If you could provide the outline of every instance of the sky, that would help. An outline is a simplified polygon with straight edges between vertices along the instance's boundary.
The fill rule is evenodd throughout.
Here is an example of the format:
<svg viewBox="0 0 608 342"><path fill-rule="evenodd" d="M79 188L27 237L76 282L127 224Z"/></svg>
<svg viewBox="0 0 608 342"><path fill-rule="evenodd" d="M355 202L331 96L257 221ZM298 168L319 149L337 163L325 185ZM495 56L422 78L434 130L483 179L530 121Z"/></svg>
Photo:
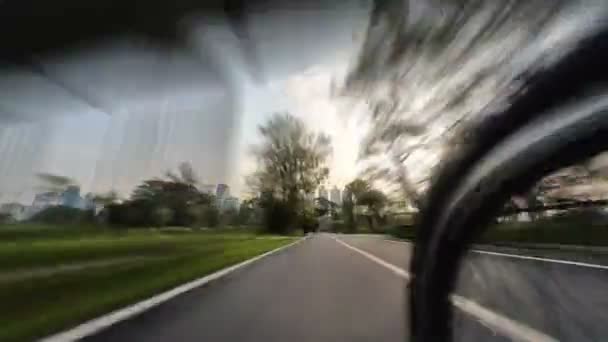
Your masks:
<svg viewBox="0 0 608 342"><path fill-rule="evenodd" d="M332 96L332 79L342 77L356 56L361 32L365 29L367 10L366 2L352 1L341 5L278 9L272 12L258 11L248 21L251 40L256 45L254 66L244 58L240 43L219 17L191 23L186 38L188 49L167 50L133 37L125 37L92 45L67 55L40 58L34 70L6 65L0 72L0 150L0 202L17 200L27 204L40 189L35 174L41 171L72 177L80 184L83 192L104 192L114 189L126 196L140 180L157 176L185 161L192 163L204 183L226 183L231 186L233 194L242 195L246 192L243 176L255 168L255 161L251 158L250 145L258 141L257 127L276 112L288 111L301 118L311 129L329 134L333 142L334 153L329 161L331 172L326 185L342 187L357 174L358 146L366 127L354 114L366 108L349 99Z"/></svg>

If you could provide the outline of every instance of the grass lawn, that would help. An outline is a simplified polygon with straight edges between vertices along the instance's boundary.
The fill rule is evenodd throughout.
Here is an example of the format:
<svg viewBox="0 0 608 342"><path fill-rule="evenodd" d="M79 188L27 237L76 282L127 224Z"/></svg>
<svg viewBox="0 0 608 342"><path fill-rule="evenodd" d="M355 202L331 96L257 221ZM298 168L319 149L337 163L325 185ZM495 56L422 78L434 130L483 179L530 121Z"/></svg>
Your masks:
<svg viewBox="0 0 608 342"><path fill-rule="evenodd" d="M36 226L0 226L0 323L0 341L25 341L44 336L145 298L173 287L294 241L292 237L261 236L239 230L222 231L134 230L113 231L93 228L67 228Z"/></svg>
<svg viewBox="0 0 608 342"><path fill-rule="evenodd" d="M536 244L552 244L575 245L600 246L608 246L608 227L604 225L595 225L583 220L575 220L564 218L552 218L529 222L506 222L498 224L493 224L477 241L477 243L484 243L515 244L519 243ZM415 240L416 234L414 227L395 227L387 231L389 234L400 239Z"/></svg>

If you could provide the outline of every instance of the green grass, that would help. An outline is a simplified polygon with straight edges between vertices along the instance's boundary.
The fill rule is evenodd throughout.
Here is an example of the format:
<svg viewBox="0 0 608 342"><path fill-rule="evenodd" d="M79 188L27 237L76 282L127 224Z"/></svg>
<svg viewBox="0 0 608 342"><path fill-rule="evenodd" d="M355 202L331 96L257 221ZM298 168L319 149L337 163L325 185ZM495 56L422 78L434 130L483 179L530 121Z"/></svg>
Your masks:
<svg viewBox="0 0 608 342"><path fill-rule="evenodd" d="M549 244L583 245L592 246L608 246L608 227L591 225L587 222L553 222L549 220L544 220L537 222L503 223L492 227L481 237L480 242L485 243L506 243Z"/></svg>
<svg viewBox="0 0 608 342"><path fill-rule="evenodd" d="M75 228L25 227L21 236L17 226L7 227L0 226L0 323L0 341L18 341L31 340L77 324L83 321L145 298L162 291L294 241L291 237L261 236L236 229L225 231L185 231L131 230L115 231L90 227L79 230ZM13 272L52 268L61 264L81 264L93 261L110 260L123 257L126 262L104 267L87 267L74 271L57 273L51 276L33 277L3 281L1 275Z"/></svg>
<svg viewBox="0 0 608 342"><path fill-rule="evenodd" d="M531 222L507 222L493 225L478 239L477 243L502 244L515 244L519 243L536 244L553 244L576 245L599 246L608 246L608 227L604 225L594 225L588 220L583 220L574 218L560 217L541 219ZM389 234L400 239L415 240L416 236L415 231L413 227L395 227L387 231Z"/></svg>

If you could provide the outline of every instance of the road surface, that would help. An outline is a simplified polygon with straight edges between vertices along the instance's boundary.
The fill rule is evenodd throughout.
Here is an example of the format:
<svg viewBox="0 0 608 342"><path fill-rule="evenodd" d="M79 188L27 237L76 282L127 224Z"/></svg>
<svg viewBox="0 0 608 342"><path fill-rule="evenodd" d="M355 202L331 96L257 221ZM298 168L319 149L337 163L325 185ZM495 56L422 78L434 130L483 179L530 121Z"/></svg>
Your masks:
<svg viewBox="0 0 608 342"><path fill-rule="evenodd" d="M117 324L84 340L89 341L359 341L406 341L408 332L406 302L407 273L405 269L411 254L411 245L369 236L335 236L328 234L318 234L300 243L233 273L222 279L179 296L134 318ZM608 312L608 290L604 285L608 284L608 271L577 266L483 254L472 254L465 267L457 293L460 299L470 303L455 309L456 319L456 339L463 341L555 340L596 341L608 338L608 327L602 326ZM554 282L549 276L557 276L560 281Z"/></svg>

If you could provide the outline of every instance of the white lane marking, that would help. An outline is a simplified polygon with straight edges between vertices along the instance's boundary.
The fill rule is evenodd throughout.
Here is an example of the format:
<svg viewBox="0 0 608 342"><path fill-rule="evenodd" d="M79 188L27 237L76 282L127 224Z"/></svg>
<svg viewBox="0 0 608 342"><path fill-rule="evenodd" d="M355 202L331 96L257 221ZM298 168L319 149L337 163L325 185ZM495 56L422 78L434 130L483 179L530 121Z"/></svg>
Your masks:
<svg viewBox="0 0 608 342"><path fill-rule="evenodd" d="M464 312L478 319L491 330L518 341L541 342L556 342L558 340L546 334L529 327L522 323L513 320L490 310L471 300L461 296L456 295L452 295L451 300L452 304ZM382 266L387 268L396 274L408 280L412 277L408 272L373 255L336 238L332 236L333 239L342 245L360 254Z"/></svg>
<svg viewBox="0 0 608 342"><path fill-rule="evenodd" d="M584 267L608 270L608 266L596 264L558 259L547 258L530 256L497 252L486 251L482 250L475 249L470 251L475 253L492 255L506 257L519 259L540 261L570 265ZM394 243L407 244L412 245L413 243L406 241L393 240L387 239L382 239L385 241Z"/></svg>
<svg viewBox="0 0 608 342"><path fill-rule="evenodd" d="M461 296L456 295L452 295L451 300L452 304L464 312L478 319L491 330L519 341L542 342L551 342L558 341L557 339L539 331L504 316L482 306L476 302Z"/></svg>
<svg viewBox="0 0 608 342"><path fill-rule="evenodd" d="M471 250L476 253L492 255L505 257L521 259L549 262L562 264L578 266L592 268L608 270L608 266L588 263L571 261L565 260L544 258L540 257L529 256L512 254L503 253L477 250Z"/></svg>
<svg viewBox="0 0 608 342"><path fill-rule="evenodd" d="M303 237L292 243L275 249L247 260L240 263L223 269L198 279L179 286L167 291L147 299L83 323L73 328L41 339L40 342L61 342L76 341L92 335L117 323L135 316L177 296L225 276L230 273L246 266L254 262L297 244L309 237Z"/></svg>
<svg viewBox="0 0 608 342"><path fill-rule="evenodd" d="M346 247L365 256L366 257L380 265L390 270L399 276L408 280L410 279L410 274L406 271L377 257L367 252L352 246L338 239L339 238L331 237L336 241Z"/></svg>

